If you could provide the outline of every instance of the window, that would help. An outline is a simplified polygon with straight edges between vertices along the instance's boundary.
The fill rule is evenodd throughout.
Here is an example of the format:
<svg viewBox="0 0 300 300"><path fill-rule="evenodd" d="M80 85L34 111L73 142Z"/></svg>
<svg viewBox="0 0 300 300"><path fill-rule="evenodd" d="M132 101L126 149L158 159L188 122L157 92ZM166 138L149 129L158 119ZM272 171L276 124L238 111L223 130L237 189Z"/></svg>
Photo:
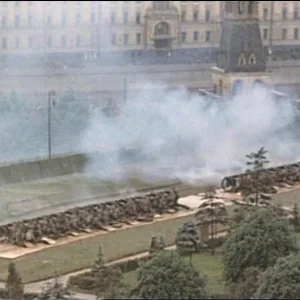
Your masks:
<svg viewBox="0 0 300 300"><path fill-rule="evenodd" d="M137 33L136 36L136 44L139 45L141 44L141 33Z"/></svg>
<svg viewBox="0 0 300 300"><path fill-rule="evenodd" d="M111 24L115 24L116 22L116 17L115 13L112 13L111 16Z"/></svg>
<svg viewBox="0 0 300 300"><path fill-rule="evenodd" d="M288 10L286 5L284 4L282 8L282 18L283 20L287 20L287 16Z"/></svg>
<svg viewBox="0 0 300 300"><path fill-rule="evenodd" d="M136 14L136 24L140 24L141 22L141 14L142 13L138 12Z"/></svg>
<svg viewBox="0 0 300 300"><path fill-rule="evenodd" d="M95 13L93 13L95 12L91 13L90 19L90 23L93 25L95 25Z"/></svg>
<svg viewBox="0 0 300 300"><path fill-rule="evenodd" d="M268 29L263 29L263 39L266 40L268 39Z"/></svg>
<svg viewBox="0 0 300 300"><path fill-rule="evenodd" d="M249 64L252 64L250 65L256 64L256 56L252 53L249 57Z"/></svg>
<svg viewBox="0 0 300 300"><path fill-rule="evenodd" d="M4 37L2 39L2 47L3 49L7 49L7 39L8 38Z"/></svg>
<svg viewBox="0 0 300 300"><path fill-rule="evenodd" d="M238 59L238 64L241 65L245 65L246 63L246 59L244 54L242 53L241 53Z"/></svg>
<svg viewBox="0 0 300 300"><path fill-rule="evenodd" d="M66 16L63 12L61 19L61 24L64 28L66 25Z"/></svg>
<svg viewBox="0 0 300 300"><path fill-rule="evenodd" d="M294 28L294 32L293 36L294 34L294 39L298 39L299 37L299 32L298 28Z"/></svg>
<svg viewBox="0 0 300 300"><path fill-rule="evenodd" d="M181 19L183 22L186 21L186 10L183 10L181 13Z"/></svg>
<svg viewBox="0 0 300 300"><path fill-rule="evenodd" d="M81 17L80 13L77 13L76 16L76 26L80 25L81 21Z"/></svg>
<svg viewBox="0 0 300 300"><path fill-rule="evenodd" d="M210 19L210 10L206 10L205 13L205 22L208 22Z"/></svg>
<svg viewBox="0 0 300 300"><path fill-rule="evenodd" d="M199 14L198 10L194 10L193 13L193 20L196 21L198 20L198 14Z"/></svg>
<svg viewBox="0 0 300 300"><path fill-rule="evenodd" d="M28 37L28 46L29 48L33 48L33 37Z"/></svg>
<svg viewBox="0 0 300 300"><path fill-rule="evenodd" d="M128 24L128 12L124 12L123 17L123 22L124 24Z"/></svg>
<svg viewBox="0 0 300 300"><path fill-rule="evenodd" d="M7 16L3 16L2 19L2 28L6 28L7 26Z"/></svg>
<svg viewBox="0 0 300 300"><path fill-rule="evenodd" d="M127 45L129 40L129 34L127 33L124 34L123 43L125 45Z"/></svg>
<svg viewBox="0 0 300 300"><path fill-rule="evenodd" d="M206 31L205 38L205 42L209 42L211 39L211 32L210 31Z"/></svg>
<svg viewBox="0 0 300 300"><path fill-rule="evenodd" d="M297 2L295 2L294 5L293 18L295 19L299 19L299 7Z"/></svg>
<svg viewBox="0 0 300 300"><path fill-rule="evenodd" d="M186 32L181 32L181 43L185 43L186 41L186 36L187 36Z"/></svg>
<svg viewBox="0 0 300 300"><path fill-rule="evenodd" d="M287 39L287 29L285 28L283 29L282 30L282 38L283 40Z"/></svg>
<svg viewBox="0 0 300 300"><path fill-rule="evenodd" d="M20 19L19 15L15 15L15 27L18 28L20 27Z"/></svg>
<svg viewBox="0 0 300 300"><path fill-rule="evenodd" d="M111 37L111 43L112 45L116 45L116 34L112 34Z"/></svg>
<svg viewBox="0 0 300 300"><path fill-rule="evenodd" d="M82 36L78 35L76 37L76 47L80 47L81 45L81 37Z"/></svg>
<svg viewBox="0 0 300 300"><path fill-rule="evenodd" d="M193 34L193 39L194 41L198 41L199 35L199 34L196 30Z"/></svg>
<svg viewBox="0 0 300 300"><path fill-rule="evenodd" d="M21 38L17 37L15 39L15 48L18 49L19 49L20 45L20 39Z"/></svg>
<svg viewBox="0 0 300 300"><path fill-rule="evenodd" d="M233 11L233 7L232 3L229 2L231 1L227 1L225 4L225 11L228 13L232 13Z"/></svg>
<svg viewBox="0 0 300 300"><path fill-rule="evenodd" d="M49 15L47 18L47 25L50 26L52 25L52 16Z"/></svg>
<svg viewBox="0 0 300 300"><path fill-rule="evenodd" d="M32 27L33 25L33 17L34 16L30 15L28 17L28 27Z"/></svg>
<svg viewBox="0 0 300 300"><path fill-rule="evenodd" d="M263 11L263 20L268 20L268 15L269 13L268 8L264 8Z"/></svg>
<svg viewBox="0 0 300 300"><path fill-rule="evenodd" d="M61 43L62 47L66 47L66 37L67 36L63 35L61 37Z"/></svg>
<svg viewBox="0 0 300 300"><path fill-rule="evenodd" d="M51 48L52 46L52 39L50 35L47 40L47 44L48 48Z"/></svg>

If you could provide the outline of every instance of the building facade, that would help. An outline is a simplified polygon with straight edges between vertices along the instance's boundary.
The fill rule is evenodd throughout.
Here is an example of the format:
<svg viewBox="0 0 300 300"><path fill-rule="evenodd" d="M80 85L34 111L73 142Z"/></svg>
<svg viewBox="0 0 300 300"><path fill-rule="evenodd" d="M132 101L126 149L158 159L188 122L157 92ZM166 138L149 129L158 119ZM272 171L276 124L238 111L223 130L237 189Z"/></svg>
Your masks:
<svg viewBox="0 0 300 300"><path fill-rule="evenodd" d="M222 19L223 1L0 1L0 54L32 54L55 53L84 53L91 57L102 51L117 51L155 49L159 50L195 48L205 48L218 47L220 39L220 23ZM282 45L300 46L300 1L260 1L258 15L260 19L260 29L263 42L265 46Z"/></svg>

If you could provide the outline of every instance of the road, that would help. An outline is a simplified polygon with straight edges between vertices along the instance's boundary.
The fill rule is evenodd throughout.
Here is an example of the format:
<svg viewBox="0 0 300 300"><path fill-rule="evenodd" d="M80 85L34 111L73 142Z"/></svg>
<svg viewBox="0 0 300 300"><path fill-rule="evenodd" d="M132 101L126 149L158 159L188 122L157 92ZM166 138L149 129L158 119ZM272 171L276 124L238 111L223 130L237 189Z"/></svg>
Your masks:
<svg viewBox="0 0 300 300"><path fill-rule="evenodd" d="M149 82L153 85L164 85L170 87L206 88L212 86L211 77L211 69L213 63L194 64L162 65L139 66L99 67L95 66L86 68L58 69L27 69L19 70L13 69L3 70L0 73L0 81L1 87L0 91L5 92L10 92L14 88L23 94L34 94L37 99L40 99L40 94L44 94L50 89L54 88L59 92L70 88L91 93L101 93L122 92L124 77L127 81L127 91L149 88ZM267 63L267 67L272 73L272 81L276 84L300 84L300 60L293 60L291 61L271 61Z"/></svg>

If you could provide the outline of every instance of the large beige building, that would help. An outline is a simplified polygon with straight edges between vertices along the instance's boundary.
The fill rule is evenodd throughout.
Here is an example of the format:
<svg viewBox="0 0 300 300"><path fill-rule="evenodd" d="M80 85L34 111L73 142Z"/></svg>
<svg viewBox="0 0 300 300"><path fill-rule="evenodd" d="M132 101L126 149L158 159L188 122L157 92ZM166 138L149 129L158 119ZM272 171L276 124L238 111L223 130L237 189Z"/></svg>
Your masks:
<svg viewBox="0 0 300 300"><path fill-rule="evenodd" d="M89 57L94 57L95 53L101 51L156 49L199 48L218 47L220 34L220 21L222 17L222 1L0 1L1 28L0 35L0 54L60 53L73 52L84 52ZM300 45L300 1L259 1L259 14L261 21L261 35L265 45Z"/></svg>

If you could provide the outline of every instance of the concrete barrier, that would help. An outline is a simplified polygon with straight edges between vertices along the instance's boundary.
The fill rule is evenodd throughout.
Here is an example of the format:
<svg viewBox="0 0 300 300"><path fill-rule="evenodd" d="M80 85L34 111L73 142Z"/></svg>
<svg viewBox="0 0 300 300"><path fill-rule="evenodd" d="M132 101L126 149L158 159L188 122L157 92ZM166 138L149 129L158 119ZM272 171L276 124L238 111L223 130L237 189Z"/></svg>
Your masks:
<svg viewBox="0 0 300 300"><path fill-rule="evenodd" d="M47 178L55 176L53 174L51 165L48 159L43 160L39 161L40 166L41 170L41 178Z"/></svg>
<svg viewBox="0 0 300 300"><path fill-rule="evenodd" d="M65 157L55 158L50 161L52 172L53 176L58 176L65 175L73 173L70 164L70 157L68 156Z"/></svg>
<svg viewBox="0 0 300 300"><path fill-rule="evenodd" d="M35 180L42 178L41 170L39 162L28 162L30 163L26 163L11 165L10 167L11 181L12 183L28 181ZM1 174L1 170L0 168L0 172Z"/></svg>
<svg viewBox="0 0 300 300"><path fill-rule="evenodd" d="M84 154L77 154L79 155L74 155L70 156L70 165L73 173L80 173L84 172L84 167L87 161L87 156Z"/></svg>
<svg viewBox="0 0 300 300"><path fill-rule="evenodd" d="M1 167L0 170L0 184L6 184L14 182L12 181L11 170L10 166L4 166L6 167Z"/></svg>
<svg viewBox="0 0 300 300"><path fill-rule="evenodd" d="M111 155L113 155L113 152L104 154L97 152L91 152L89 153L82 153L63 156L59 157L55 157L50 160L44 159L33 161L24 162L13 164L6 166L0 166L0 185L5 184L29 181L59 176L76 173L82 173L85 171L85 167L87 163L92 161L100 163L104 161ZM101 166L95 166L96 170Z"/></svg>

